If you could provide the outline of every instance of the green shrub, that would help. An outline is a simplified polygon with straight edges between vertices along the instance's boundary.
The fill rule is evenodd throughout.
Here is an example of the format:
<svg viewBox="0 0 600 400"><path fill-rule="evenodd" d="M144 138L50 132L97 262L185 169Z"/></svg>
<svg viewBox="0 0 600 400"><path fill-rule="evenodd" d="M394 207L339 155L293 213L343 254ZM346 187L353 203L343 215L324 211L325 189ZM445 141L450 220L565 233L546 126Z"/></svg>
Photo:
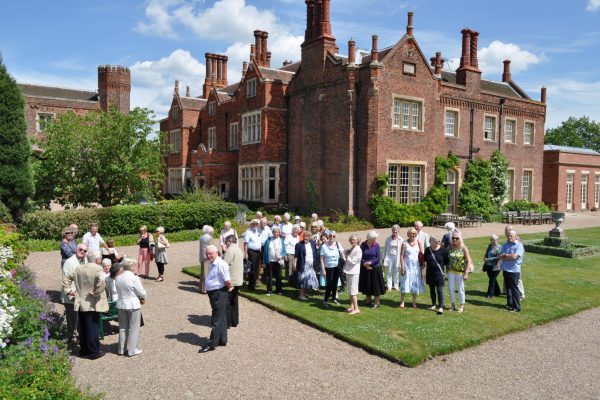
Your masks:
<svg viewBox="0 0 600 400"><path fill-rule="evenodd" d="M460 189L459 196L459 207L464 214L468 214L481 215L487 222L494 219L498 209L493 206L491 189L492 173L493 173L490 161L479 158L468 162L465 173L465 177Z"/></svg>
<svg viewBox="0 0 600 400"><path fill-rule="evenodd" d="M219 194L216 188L212 187L211 188L203 187L183 191L177 198L177 200L182 202L189 203L194 203L201 202L199 203L210 202L224 202L223 198Z"/></svg>
<svg viewBox="0 0 600 400"><path fill-rule="evenodd" d="M13 219L10 211L8 208L4 203L0 202L0 223L12 223Z"/></svg>
<svg viewBox="0 0 600 400"><path fill-rule="evenodd" d="M137 233L141 225L146 224L151 230L159 226L163 226L167 232L198 229L207 224L219 227L223 220L233 218L238 210L235 204L224 202L198 203L169 202L156 205L138 205L109 207L96 209L67 210L58 212L38 211L25 215L19 227L20 232L29 238L60 240L62 228L72 223L78 224L83 231L92 223L98 223L101 234L105 237L133 234Z"/></svg>
<svg viewBox="0 0 600 400"><path fill-rule="evenodd" d="M532 211L540 213L547 213L552 211L544 202L533 203L526 200L514 200L508 202L503 205L503 211Z"/></svg>

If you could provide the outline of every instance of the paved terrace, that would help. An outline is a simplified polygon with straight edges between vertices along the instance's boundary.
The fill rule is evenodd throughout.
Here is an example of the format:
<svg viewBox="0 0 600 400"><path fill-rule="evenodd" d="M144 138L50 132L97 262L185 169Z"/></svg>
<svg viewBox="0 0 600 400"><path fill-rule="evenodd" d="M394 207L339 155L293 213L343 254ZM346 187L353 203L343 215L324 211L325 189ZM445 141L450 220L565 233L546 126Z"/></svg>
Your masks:
<svg viewBox="0 0 600 400"><path fill-rule="evenodd" d="M171 245L164 283L156 283L152 280L142 280L150 298L143 308L145 324L141 334L143 354L130 358L116 355L117 334L109 334L103 342L103 349L111 353L98 360L77 359L73 372L79 384L106 393L106 399L244 399L400 398L481 399L506 397L516 399L599 399L600 392L600 307L555 322L503 337L447 356L434 358L413 369L395 364L245 299L240 299L241 325L230 330L228 346L206 354L197 354L210 332L210 307L207 297L197 293L197 281L180 272L181 267L197 264L198 242L186 242ZM59 252L32 253L25 263L37 274L37 283L49 291L58 290L60 283ZM600 226L600 215L589 213L568 215L563 226L567 229ZM465 238L503 233L503 224L485 224L479 228L463 229ZM518 226L518 233L548 231L551 225ZM136 247L120 249L129 255L136 255ZM426 228L429 233L443 233L442 229ZM390 230L379 230L381 241ZM349 233L338 235L346 244ZM362 239L367 232L359 232Z"/></svg>

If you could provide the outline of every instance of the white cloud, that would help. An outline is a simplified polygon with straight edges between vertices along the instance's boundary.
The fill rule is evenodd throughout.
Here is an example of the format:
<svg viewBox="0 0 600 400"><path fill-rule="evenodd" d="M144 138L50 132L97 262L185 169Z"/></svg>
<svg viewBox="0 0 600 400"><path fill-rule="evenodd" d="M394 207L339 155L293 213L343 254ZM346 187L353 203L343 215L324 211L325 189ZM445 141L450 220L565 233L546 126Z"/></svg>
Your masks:
<svg viewBox="0 0 600 400"><path fill-rule="evenodd" d="M481 48L478 53L479 65L480 69L485 73L489 74L494 73L498 73L503 71L503 61L507 59L511 61L511 73L522 71L527 69L532 65L538 64L544 60L544 56L534 54L521 48L517 45L510 43L504 43L495 39L489 46Z"/></svg>
<svg viewBox="0 0 600 400"><path fill-rule="evenodd" d="M591 12L596 11L599 9L600 9L600 0L589 0L586 10Z"/></svg>
<svg viewBox="0 0 600 400"><path fill-rule="evenodd" d="M175 79L179 81L180 94L185 95L186 85L190 86L191 95L195 97L201 95L205 72L205 67L200 61L193 57L189 51L177 49L169 55L158 60L140 61L134 63L131 67L132 82L131 101L132 107L138 106L151 108L160 117L166 115L171 103Z"/></svg>
<svg viewBox="0 0 600 400"><path fill-rule="evenodd" d="M556 79L547 84L547 111L546 128L551 128L557 126L571 116L578 117L586 115L591 119L596 121L600 121L600 110L597 105L600 104L600 81L591 81L585 82L569 79Z"/></svg>
<svg viewBox="0 0 600 400"><path fill-rule="evenodd" d="M173 29L172 24L174 19L172 15L169 14L169 7L174 6L180 3L180 0L149 0L145 9L145 13L150 21L150 23L140 22L133 28L137 32L159 36L164 36L170 38L175 38L178 36Z"/></svg>

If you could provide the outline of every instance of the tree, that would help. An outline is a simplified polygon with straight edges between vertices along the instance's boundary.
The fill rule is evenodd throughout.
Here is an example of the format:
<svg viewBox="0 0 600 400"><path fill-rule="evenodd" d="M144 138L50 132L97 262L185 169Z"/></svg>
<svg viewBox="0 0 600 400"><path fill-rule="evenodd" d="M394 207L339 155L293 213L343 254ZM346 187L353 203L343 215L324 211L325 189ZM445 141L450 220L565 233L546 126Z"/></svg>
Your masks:
<svg viewBox="0 0 600 400"><path fill-rule="evenodd" d="M495 210L492 203L491 186L491 180L492 174L491 161L477 158L467 163L464 180L459 193L459 208L466 214L474 214L481 215L487 220L491 220L493 216L499 210Z"/></svg>
<svg viewBox="0 0 600 400"><path fill-rule="evenodd" d="M589 117L585 116L580 118L570 117L558 127L546 130L544 141L545 144L551 144L576 147L592 149L596 151L600 151L600 124L592 120L590 121Z"/></svg>
<svg viewBox="0 0 600 400"><path fill-rule="evenodd" d="M108 112L102 111L91 112L84 116L79 116L72 112L61 113L46 129L44 138L38 143L45 152L35 166L36 201L42 206L47 206L52 199L62 205L71 206L87 206L94 202L106 206L136 202L143 198L150 198L157 195L164 176L164 164L159 138L149 138L153 130L154 121L152 112L146 109L136 108L126 116L112 106Z"/></svg>
<svg viewBox="0 0 600 400"><path fill-rule="evenodd" d="M497 210L500 210L505 200L508 189L506 180L508 173L508 167L509 163L500 150L495 150L490 159L490 165L492 174L491 177L491 187L492 203Z"/></svg>
<svg viewBox="0 0 600 400"><path fill-rule="evenodd" d="M0 61L0 186L0 201L6 205L14 220L19 220L23 212L28 199L33 193L33 184L31 168L29 162L31 147L28 139L24 111L24 101L20 91L15 81L8 72L5 65Z"/></svg>

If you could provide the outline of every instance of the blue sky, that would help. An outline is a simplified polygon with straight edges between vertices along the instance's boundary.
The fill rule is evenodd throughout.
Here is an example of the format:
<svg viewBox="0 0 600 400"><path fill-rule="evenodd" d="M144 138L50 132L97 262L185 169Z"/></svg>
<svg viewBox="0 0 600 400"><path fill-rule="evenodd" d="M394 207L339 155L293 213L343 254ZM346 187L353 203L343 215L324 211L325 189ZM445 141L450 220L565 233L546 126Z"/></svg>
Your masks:
<svg viewBox="0 0 600 400"><path fill-rule="evenodd" d="M116 64L128 66L132 71L132 105L149 107L162 117L170 104L174 80L179 78L181 90L190 84L193 96L199 96L204 78L204 52L223 53L229 55L228 76L230 83L239 79L243 60L247 60L254 28L269 31L269 49L273 52L272 65L279 66L284 59L298 60L305 27L305 6L303 0L110 0L98 1L66 0L23 0L4 2L0 16L0 52L12 75L20 82L95 90L97 86L97 65ZM378 33L380 49L395 44L405 32L407 11L414 11L414 35L428 58L438 51L456 68L460 54L461 29L467 27L479 31L479 59L484 78L501 81L502 59L512 59L512 77L533 99L539 99L541 86L548 87L548 110L546 127L554 127L570 116L586 115L600 123L600 16L600 0L576 0L568 2L554 0L504 1L458 0L452 3L435 0L331 0L332 30L342 54L347 54L347 41L352 36L360 49L370 49L370 35Z"/></svg>

